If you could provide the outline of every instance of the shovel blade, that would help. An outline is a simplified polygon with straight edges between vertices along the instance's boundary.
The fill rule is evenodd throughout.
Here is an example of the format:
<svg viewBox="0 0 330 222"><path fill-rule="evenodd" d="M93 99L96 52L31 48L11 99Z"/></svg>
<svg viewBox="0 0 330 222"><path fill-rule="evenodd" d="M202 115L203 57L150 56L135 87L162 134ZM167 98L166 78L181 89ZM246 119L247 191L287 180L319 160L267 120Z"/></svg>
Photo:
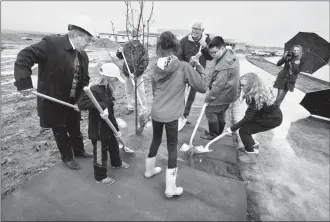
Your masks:
<svg viewBox="0 0 330 222"><path fill-rule="evenodd" d="M196 146L194 152L195 153L204 153L211 152L213 151L207 148L203 148L205 147L201 145L200 146Z"/></svg>
<svg viewBox="0 0 330 222"><path fill-rule="evenodd" d="M180 151L186 152L193 147L189 145L184 143L180 149Z"/></svg>

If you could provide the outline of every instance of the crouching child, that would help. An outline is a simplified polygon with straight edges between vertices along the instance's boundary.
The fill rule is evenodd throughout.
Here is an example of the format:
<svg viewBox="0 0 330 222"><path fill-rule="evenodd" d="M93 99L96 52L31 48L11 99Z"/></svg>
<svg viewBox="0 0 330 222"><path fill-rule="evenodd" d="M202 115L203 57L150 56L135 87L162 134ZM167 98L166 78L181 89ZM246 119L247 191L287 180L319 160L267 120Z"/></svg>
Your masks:
<svg viewBox="0 0 330 222"><path fill-rule="evenodd" d="M115 136L116 135L106 123L105 119L108 118L119 133L120 136L119 128L114 115L114 100L113 95L116 83L119 81L123 83L125 81L121 78L119 69L114 63L104 63L99 71L99 76L94 81L90 83L90 89L99 104L104 111L101 115L86 93L83 94L78 102L78 106L80 110L89 110L88 136L93 145L94 160L93 163L95 180L99 183L110 184L115 183L114 179L107 176L107 151L110 155L111 165L112 168L127 168L130 166L121 160L120 155L118 142Z"/></svg>

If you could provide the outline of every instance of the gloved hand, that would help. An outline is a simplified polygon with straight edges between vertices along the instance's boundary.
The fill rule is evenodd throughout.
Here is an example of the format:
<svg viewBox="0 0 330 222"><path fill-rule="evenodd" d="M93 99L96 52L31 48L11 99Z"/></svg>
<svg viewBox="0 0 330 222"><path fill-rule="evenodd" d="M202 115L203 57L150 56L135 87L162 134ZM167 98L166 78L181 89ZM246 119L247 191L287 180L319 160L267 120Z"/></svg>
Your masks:
<svg viewBox="0 0 330 222"><path fill-rule="evenodd" d="M233 132L230 127L228 129L227 127L226 133L229 134L233 133Z"/></svg>
<svg viewBox="0 0 330 222"><path fill-rule="evenodd" d="M123 48L121 47L120 47L117 49L119 50L117 51L122 53L123 52Z"/></svg>
<svg viewBox="0 0 330 222"><path fill-rule="evenodd" d="M122 132L118 131L117 135L115 135L116 138L121 137L121 133Z"/></svg>
<svg viewBox="0 0 330 222"><path fill-rule="evenodd" d="M104 112L100 114L101 118L105 120L106 119L108 118L109 112L108 114L108 109L107 108L103 111Z"/></svg>

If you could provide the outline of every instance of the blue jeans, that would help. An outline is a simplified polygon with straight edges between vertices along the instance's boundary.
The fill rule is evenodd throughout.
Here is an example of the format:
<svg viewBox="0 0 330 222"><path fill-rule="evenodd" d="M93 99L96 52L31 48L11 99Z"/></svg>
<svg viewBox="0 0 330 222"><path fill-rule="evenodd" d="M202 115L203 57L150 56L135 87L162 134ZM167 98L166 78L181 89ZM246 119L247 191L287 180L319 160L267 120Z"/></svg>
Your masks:
<svg viewBox="0 0 330 222"><path fill-rule="evenodd" d="M160 145L161 143L163 132L163 126L165 125L167 141L168 159L168 167L169 169L176 168L177 166L177 155L178 133L178 120L175 120L171 122L165 123L152 120L153 130L153 137L149 152L148 157L151 158L156 156Z"/></svg>

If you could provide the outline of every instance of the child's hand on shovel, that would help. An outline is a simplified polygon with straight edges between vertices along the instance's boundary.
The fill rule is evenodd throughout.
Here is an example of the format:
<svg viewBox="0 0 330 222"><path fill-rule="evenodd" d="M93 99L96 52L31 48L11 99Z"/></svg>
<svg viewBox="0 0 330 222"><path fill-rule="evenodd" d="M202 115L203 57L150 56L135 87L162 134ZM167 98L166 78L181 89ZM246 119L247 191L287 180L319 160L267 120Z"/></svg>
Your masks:
<svg viewBox="0 0 330 222"><path fill-rule="evenodd" d="M103 112L103 113L100 114L101 118L103 119L107 119L109 114L108 111L107 107Z"/></svg>

